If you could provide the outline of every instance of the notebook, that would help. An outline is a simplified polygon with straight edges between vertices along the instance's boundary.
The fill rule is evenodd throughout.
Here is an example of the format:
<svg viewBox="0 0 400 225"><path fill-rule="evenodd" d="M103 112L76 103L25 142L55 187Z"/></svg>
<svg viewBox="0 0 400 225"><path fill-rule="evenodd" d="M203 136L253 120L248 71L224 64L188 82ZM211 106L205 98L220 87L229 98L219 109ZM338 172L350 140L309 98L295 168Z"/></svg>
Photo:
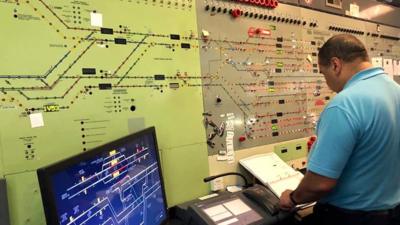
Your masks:
<svg viewBox="0 0 400 225"><path fill-rule="evenodd" d="M297 171L288 165L273 152L269 152L271 153L260 154L239 160L239 163L253 175L261 182L266 186L270 188L273 193L279 198L283 192L287 189L291 189L292 190L296 189L303 177L303 174Z"/></svg>

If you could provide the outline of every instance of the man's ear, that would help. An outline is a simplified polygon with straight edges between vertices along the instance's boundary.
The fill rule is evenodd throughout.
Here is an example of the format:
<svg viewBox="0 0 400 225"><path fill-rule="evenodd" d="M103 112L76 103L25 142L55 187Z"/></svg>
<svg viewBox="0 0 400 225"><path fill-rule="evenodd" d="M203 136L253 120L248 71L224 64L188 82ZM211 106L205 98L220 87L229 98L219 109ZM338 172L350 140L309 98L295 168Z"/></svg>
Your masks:
<svg viewBox="0 0 400 225"><path fill-rule="evenodd" d="M339 76L342 69L342 62L339 58L335 57L332 57L331 60L331 64L336 75L337 76Z"/></svg>

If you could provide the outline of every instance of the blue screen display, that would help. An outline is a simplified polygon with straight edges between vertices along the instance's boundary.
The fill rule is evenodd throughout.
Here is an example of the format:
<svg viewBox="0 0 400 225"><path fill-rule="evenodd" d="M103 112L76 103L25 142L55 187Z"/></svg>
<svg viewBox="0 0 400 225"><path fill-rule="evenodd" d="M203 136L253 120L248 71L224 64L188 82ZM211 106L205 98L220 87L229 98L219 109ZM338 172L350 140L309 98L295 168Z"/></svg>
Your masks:
<svg viewBox="0 0 400 225"><path fill-rule="evenodd" d="M167 214L163 196L162 182L161 181L154 140L152 134L150 133L129 141L118 147L104 151L97 156L80 162L54 174L51 179L59 221L61 225L158 225L166 219Z"/></svg>

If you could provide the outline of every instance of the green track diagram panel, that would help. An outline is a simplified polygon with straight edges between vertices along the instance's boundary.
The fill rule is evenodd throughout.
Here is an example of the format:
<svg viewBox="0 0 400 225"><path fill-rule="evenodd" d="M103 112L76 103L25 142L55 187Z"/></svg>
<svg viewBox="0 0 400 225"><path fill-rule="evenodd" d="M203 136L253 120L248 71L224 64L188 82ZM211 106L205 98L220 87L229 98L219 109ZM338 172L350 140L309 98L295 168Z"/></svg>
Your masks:
<svg viewBox="0 0 400 225"><path fill-rule="evenodd" d="M7 188L11 190L9 195L12 225L44 224L40 197L31 198L32 193L38 195L35 170L40 167L87 150L146 127L155 126L161 151L165 150L161 155L165 175L168 204L173 205L206 193L207 187L201 180L188 182L181 176L175 176L172 172L185 170L187 175L208 176L208 166L205 160L194 168L189 165L190 157L206 159L205 132L202 122L203 108L197 32L194 4L191 0L147 0L133 1L129 0L111 1L87 0L34 0L22 1L0 0L1 33L0 38L0 161L0 174L11 180ZM175 187L189 191L178 196L172 194ZM176 154L179 149L186 149L185 154ZM28 208L38 213L25 213Z"/></svg>

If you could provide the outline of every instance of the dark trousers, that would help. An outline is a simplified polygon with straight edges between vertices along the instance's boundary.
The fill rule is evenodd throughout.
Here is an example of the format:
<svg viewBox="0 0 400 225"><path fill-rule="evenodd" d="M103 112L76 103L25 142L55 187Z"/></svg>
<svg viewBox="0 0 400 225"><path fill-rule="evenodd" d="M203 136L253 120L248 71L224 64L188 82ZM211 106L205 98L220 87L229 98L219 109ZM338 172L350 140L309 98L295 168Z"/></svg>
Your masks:
<svg viewBox="0 0 400 225"><path fill-rule="evenodd" d="M365 211L349 210L343 209L327 204L316 204L314 207L314 213L304 218L301 224L304 225L400 225L400 205L393 209L388 210L376 211Z"/></svg>

